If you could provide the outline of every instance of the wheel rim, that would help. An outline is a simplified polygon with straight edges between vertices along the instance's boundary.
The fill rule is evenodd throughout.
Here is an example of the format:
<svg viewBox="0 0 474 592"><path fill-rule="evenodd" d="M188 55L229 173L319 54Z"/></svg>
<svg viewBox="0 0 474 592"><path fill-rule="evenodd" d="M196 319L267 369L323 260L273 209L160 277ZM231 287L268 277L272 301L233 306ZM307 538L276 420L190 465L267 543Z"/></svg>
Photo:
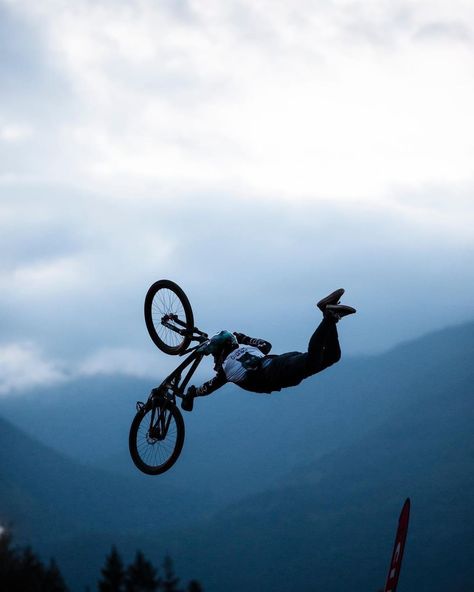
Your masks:
<svg viewBox="0 0 474 592"><path fill-rule="evenodd" d="M147 467L151 469L156 469L165 465L171 460L177 448L179 435L176 420L174 416L169 409L165 410L165 423L169 423L165 436L161 431L159 427L156 427L158 417L160 416L160 407L155 410L154 426L150 426L151 416L152 410L147 411L141 420L137 430L136 441L136 451L141 462Z"/></svg>
<svg viewBox="0 0 474 592"><path fill-rule="evenodd" d="M161 288L156 293L153 298L151 305L151 317L158 339L170 348L176 349L181 346L185 339L182 335L162 324L164 318L171 324L182 330L186 327L176 324L175 319L179 319L183 323L187 325L186 312L180 298L171 289L165 288Z"/></svg>

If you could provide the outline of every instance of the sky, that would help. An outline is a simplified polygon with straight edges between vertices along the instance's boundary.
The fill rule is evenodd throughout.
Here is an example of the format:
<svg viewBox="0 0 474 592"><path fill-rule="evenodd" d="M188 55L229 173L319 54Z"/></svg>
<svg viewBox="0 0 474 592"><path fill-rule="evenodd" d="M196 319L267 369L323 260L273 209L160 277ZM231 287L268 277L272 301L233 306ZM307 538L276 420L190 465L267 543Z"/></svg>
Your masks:
<svg viewBox="0 0 474 592"><path fill-rule="evenodd" d="M111 371L158 378L176 362L158 351L147 336L143 320L143 299L149 284L166 277L180 284L191 299L197 325L211 333L226 327L271 340L276 351L303 350L319 318L314 302L336 288L346 288L344 302L358 308L358 314L338 324L345 355L372 354L439 328L474 318L473 230L474 222L474 4L466 0L189 0L75 0L0 0L0 395L16 394L38 386Z"/></svg>

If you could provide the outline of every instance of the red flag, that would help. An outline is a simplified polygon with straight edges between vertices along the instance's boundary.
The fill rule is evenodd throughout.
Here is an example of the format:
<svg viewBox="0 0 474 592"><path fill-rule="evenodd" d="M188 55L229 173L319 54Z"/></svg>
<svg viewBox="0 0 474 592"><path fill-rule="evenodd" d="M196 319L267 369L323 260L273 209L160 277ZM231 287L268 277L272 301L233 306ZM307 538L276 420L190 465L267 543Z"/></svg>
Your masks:
<svg viewBox="0 0 474 592"><path fill-rule="evenodd" d="M403 507L399 518L398 529L396 535L393 553L384 592L395 592L397 587L403 556L404 549L408 530L409 517L410 511L410 500L408 497Z"/></svg>

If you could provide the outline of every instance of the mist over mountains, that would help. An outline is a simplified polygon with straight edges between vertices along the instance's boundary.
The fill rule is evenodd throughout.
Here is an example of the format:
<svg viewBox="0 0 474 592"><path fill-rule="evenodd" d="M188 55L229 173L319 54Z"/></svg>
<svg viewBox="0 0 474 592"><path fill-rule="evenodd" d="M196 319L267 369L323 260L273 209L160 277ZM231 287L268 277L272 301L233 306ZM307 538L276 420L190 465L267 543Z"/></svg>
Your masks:
<svg viewBox="0 0 474 592"><path fill-rule="evenodd" d="M412 498L412 516L400 589L408 592L426 588L426 577L432 590L465 591L474 574L470 560L474 550L472 461L474 457L472 386L473 382L474 322L440 331L401 345L382 355L348 359L293 389L270 395L253 395L228 385L209 398L198 400L193 413L185 415L187 434L182 457L171 471L161 477L142 476L130 462L127 447L128 428L133 417L135 400L144 400L153 385L149 381L118 377L100 377L0 400L0 451L0 521L12 523L17 536L56 557L65 574L81 591L113 542L131 554L140 547L152 557L168 551L176 558L178 572L198 577L210 592L249 590L340 590L350 585L353 590L375 590L383 584L399 509L407 495Z"/></svg>

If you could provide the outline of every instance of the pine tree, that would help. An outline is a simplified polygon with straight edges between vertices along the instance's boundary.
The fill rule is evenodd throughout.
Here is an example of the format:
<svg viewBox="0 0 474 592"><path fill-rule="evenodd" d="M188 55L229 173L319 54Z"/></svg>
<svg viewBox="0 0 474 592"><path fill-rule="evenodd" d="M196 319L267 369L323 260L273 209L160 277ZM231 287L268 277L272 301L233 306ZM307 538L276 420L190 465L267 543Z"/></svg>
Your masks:
<svg viewBox="0 0 474 592"><path fill-rule="evenodd" d="M43 588L43 583L45 579L45 568L39 559L34 553L30 547L25 547L19 555L15 569L15 590L17 589L26 592L42 592Z"/></svg>
<svg viewBox="0 0 474 592"><path fill-rule="evenodd" d="M18 559L16 553L11 545L12 541L12 535L7 531L2 531L0 538L0 581L5 588L5 589L9 590L14 588L15 573Z"/></svg>
<svg viewBox="0 0 474 592"><path fill-rule="evenodd" d="M161 582L157 575L157 571L150 562L146 559L141 551L137 551L134 562L127 569L125 581L125 588L126 592L155 592L159 587Z"/></svg>
<svg viewBox="0 0 474 592"><path fill-rule="evenodd" d="M187 590L187 592L203 592L203 590L201 584L196 580L191 580L188 585Z"/></svg>
<svg viewBox="0 0 474 592"><path fill-rule="evenodd" d="M45 571L44 580L44 589L48 592L67 592L68 590L61 573L54 559L51 559L49 565Z"/></svg>
<svg viewBox="0 0 474 592"><path fill-rule="evenodd" d="M0 588L9 592L67 592L67 588L56 564L53 559L47 569L36 554L28 547L21 549L12 548L12 538L11 534L7 532L0 533Z"/></svg>
<svg viewBox="0 0 474 592"><path fill-rule="evenodd" d="M113 546L109 555L107 556L105 564L101 571L102 577L97 584L100 592L124 592L125 574L122 560L115 546Z"/></svg>
<svg viewBox="0 0 474 592"><path fill-rule="evenodd" d="M170 556L166 555L163 562L163 569L164 577L161 584L162 590L165 592L179 592L177 585L179 581L174 572L174 567L173 562Z"/></svg>

